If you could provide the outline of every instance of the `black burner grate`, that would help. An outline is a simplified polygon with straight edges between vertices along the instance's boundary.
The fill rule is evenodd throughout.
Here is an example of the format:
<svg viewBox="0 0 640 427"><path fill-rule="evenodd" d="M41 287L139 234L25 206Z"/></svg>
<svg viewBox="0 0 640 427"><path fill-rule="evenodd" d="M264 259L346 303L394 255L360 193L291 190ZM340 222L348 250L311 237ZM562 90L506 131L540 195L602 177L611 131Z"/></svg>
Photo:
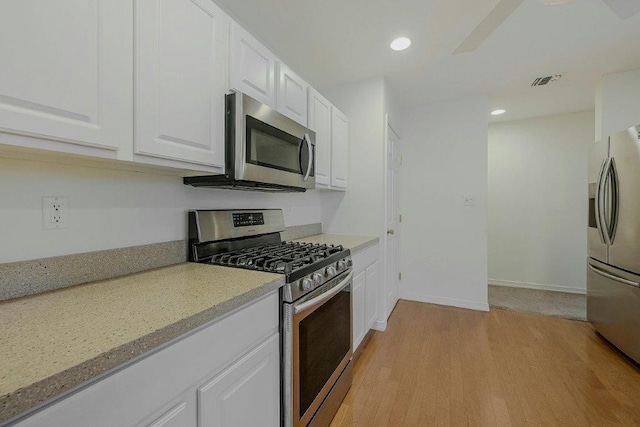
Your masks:
<svg viewBox="0 0 640 427"><path fill-rule="evenodd" d="M252 269L261 271L288 274L327 258L344 250L343 246L290 242L281 242L283 243L252 247L214 255L211 260L212 264Z"/></svg>

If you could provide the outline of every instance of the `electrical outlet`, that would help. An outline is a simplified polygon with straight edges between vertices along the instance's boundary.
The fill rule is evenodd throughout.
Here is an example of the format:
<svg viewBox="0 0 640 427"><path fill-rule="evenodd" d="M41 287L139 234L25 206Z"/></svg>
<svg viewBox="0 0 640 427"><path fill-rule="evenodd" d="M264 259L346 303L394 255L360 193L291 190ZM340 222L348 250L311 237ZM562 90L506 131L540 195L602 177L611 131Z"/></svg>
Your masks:
<svg viewBox="0 0 640 427"><path fill-rule="evenodd" d="M463 206L467 207L471 207L475 206L475 201L473 196L463 196Z"/></svg>
<svg viewBox="0 0 640 427"><path fill-rule="evenodd" d="M47 230L58 229L64 229L69 228L69 203L67 197L42 197L42 207L43 229Z"/></svg>

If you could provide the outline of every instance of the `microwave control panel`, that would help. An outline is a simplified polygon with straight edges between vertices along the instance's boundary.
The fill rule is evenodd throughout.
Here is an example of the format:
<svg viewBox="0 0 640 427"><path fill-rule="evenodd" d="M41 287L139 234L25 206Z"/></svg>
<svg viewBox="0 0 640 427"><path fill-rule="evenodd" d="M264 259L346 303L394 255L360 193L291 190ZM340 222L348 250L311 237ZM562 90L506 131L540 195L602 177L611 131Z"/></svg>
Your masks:
<svg viewBox="0 0 640 427"><path fill-rule="evenodd" d="M264 217L263 213L233 213L233 221L234 227L244 227L249 226L264 225Z"/></svg>

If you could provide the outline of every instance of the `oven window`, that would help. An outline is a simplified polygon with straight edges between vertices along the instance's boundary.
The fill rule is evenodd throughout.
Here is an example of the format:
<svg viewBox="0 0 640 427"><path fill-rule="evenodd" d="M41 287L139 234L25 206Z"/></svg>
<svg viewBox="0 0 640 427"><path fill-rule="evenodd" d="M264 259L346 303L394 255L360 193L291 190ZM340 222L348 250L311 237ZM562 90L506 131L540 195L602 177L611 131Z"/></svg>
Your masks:
<svg viewBox="0 0 640 427"><path fill-rule="evenodd" d="M246 121L247 125L246 132L246 158L248 163L299 174L303 173L301 163L306 168L309 158L308 147L303 143L302 138L299 138L267 124L250 116L246 116Z"/></svg>
<svg viewBox="0 0 640 427"><path fill-rule="evenodd" d="M301 321L299 325L299 339L300 417L305 413L345 356L351 349L351 302L349 286L325 303Z"/></svg>

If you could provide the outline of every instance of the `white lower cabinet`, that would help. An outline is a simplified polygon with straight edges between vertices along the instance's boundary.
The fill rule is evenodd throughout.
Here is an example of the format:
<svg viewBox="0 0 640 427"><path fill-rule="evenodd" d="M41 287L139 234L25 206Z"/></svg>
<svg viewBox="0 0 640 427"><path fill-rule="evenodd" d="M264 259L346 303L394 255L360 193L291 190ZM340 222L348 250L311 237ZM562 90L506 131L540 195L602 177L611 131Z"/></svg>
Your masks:
<svg viewBox="0 0 640 427"><path fill-rule="evenodd" d="M196 401L194 393L186 393L177 403L171 402L167 411L162 410L162 415L149 424L141 424L141 426L147 425L149 427L177 427L196 426L197 424Z"/></svg>
<svg viewBox="0 0 640 427"><path fill-rule="evenodd" d="M279 333L279 294L274 293L188 336L165 348L111 374L19 421L17 425L21 427L90 427L132 426L141 427L252 426L280 426Z"/></svg>
<svg viewBox="0 0 640 427"><path fill-rule="evenodd" d="M367 333L374 325L376 321L378 313L379 296L379 270L378 266L379 248L379 244L375 245L353 254L352 257L354 268L353 291L353 350L357 350Z"/></svg>
<svg viewBox="0 0 640 427"><path fill-rule="evenodd" d="M356 350L366 334L368 330L365 329L366 317L366 284L365 280L366 276L364 271L362 271L354 275L353 282L353 293L352 297L353 303L352 312L353 332L353 349Z"/></svg>
<svg viewBox="0 0 640 427"><path fill-rule="evenodd" d="M231 427L256 426L275 427L279 426L279 336L275 334L240 360L222 372L205 385L198 389L198 414L200 427Z"/></svg>
<svg viewBox="0 0 640 427"><path fill-rule="evenodd" d="M376 261L365 269L366 277L366 330L371 329L376 320L378 312L379 275L378 270L378 262Z"/></svg>

